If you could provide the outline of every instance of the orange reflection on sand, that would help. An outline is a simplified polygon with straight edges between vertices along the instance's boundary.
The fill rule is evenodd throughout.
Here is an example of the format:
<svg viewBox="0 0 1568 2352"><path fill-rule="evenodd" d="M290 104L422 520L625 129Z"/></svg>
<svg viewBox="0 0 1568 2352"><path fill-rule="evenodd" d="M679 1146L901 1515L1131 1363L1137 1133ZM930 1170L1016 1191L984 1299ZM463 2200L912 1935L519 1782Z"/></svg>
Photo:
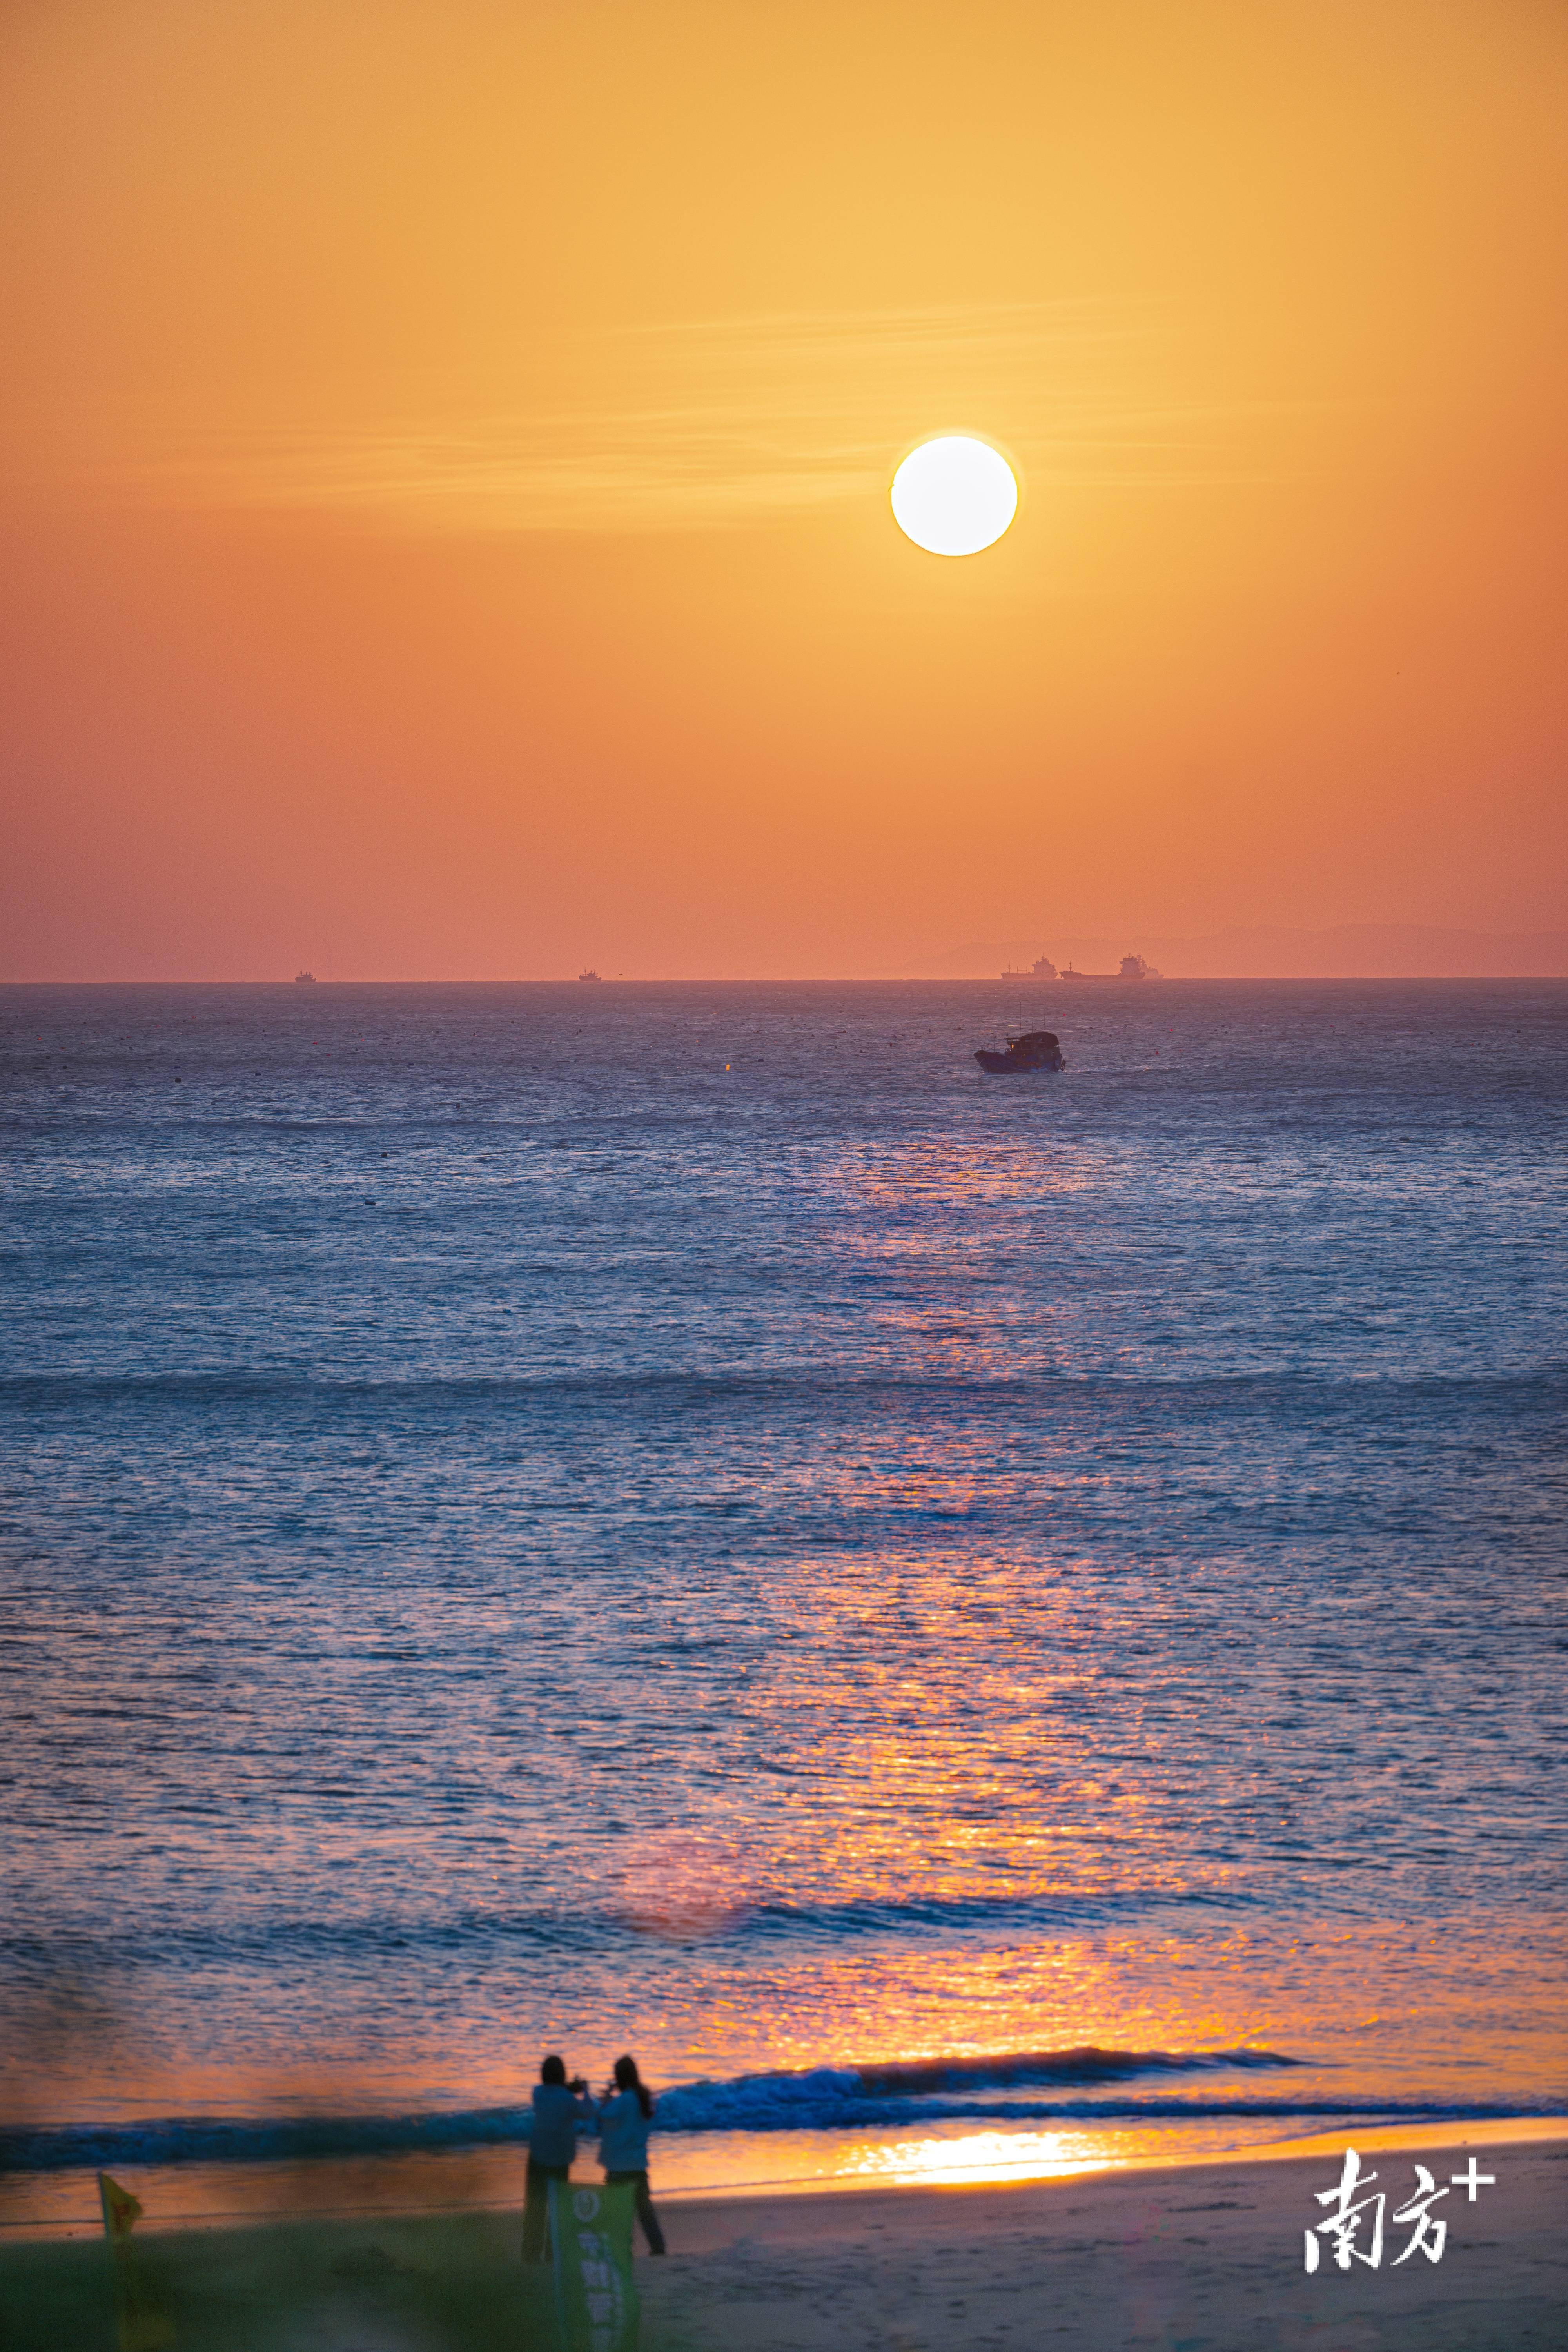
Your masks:
<svg viewBox="0 0 1568 2352"><path fill-rule="evenodd" d="M1042 2132L977 2131L955 2137L928 2137L868 2144L847 2153L837 2171L863 2180L932 2186L1043 2179L1104 2168L1115 2159L1108 2156L1103 2132L1096 2137L1071 2130Z"/></svg>

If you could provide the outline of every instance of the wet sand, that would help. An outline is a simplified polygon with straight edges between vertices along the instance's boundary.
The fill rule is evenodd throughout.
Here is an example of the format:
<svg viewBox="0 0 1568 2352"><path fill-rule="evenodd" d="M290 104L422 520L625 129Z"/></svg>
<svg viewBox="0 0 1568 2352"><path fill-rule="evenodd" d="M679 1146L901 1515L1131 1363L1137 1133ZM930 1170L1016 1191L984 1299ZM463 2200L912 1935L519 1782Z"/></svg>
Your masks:
<svg viewBox="0 0 1568 2352"><path fill-rule="evenodd" d="M996 2189L913 2190L676 2211L672 2240L681 2250L647 2306L682 2320L679 2342L691 2352L784 2352L792 2346L855 2352L933 2352L956 2343L977 2347L1070 2347L1079 2352L1155 2347L1176 2352L1496 2352L1568 2344L1568 2142L1479 2148L1479 2168L1498 2178L1471 2205L1457 2188L1435 2210L1451 2222L1438 2263L1419 2253L1394 2269L1410 2230L1387 2230L1381 2268L1339 2272L1328 2252L1315 2275L1303 2270L1303 2229L1323 2217L1312 2193L1338 2181L1341 2152L1280 2161L1241 2160ZM1465 2168L1469 2150L1457 2147L1363 2154L1397 2204L1412 2192L1417 2158L1442 2186Z"/></svg>
<svg viewBox="0 0 1568 2352"><path fill-rule="evenodd" d="M644 2352L938 2352L956 2344L1003 2352L1058 2345L1094 2352L1550 2352L1568 2342L1568 2139L1371 2149L1363 2157L1394 2206L1412 2192L1417 2159L1450 2191L1435 2210L1450 2223L1441 2261L1396 2260L1411 2231L1388 2223L1381 2268L1303 2268L1303 2230L1323 2213L1313 2194L1338 2179L1340 2151L1092 2175L1023 2186L900 2189L664 2203L670 2258L637 2261ZM141 2299L176 2352L554 2352L546 2273L521 2270L516 2214L485 2213L313 2221L154 2235L136 2250ZM0 2341L8 2352L105 2352L116 2344L110 2257L100 2242L15 2244L0 2253ZM1481 2172L1497 2176L1471 2202L1450 2176L1464 2172L1473 2147Z"/></svg>

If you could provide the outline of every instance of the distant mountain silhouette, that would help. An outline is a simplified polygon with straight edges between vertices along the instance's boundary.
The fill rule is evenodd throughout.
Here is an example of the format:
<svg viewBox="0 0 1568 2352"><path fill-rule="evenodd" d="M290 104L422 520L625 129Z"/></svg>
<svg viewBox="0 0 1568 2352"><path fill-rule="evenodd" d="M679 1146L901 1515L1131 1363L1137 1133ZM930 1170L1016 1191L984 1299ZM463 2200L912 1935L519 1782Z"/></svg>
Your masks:
<svg viewBox="0 0 1568 2352"><path fill-rule="evenodd" d="M901 969L901 976L998 977L1005 967L1031 962L1044 950L1059 965L1069 962L1086 971L1115 971L1124 953L1141 952L1169 978L1505 978L1568 977L1568 931L1493 933L1414 924L1351 924L1319 929L1269 926L1237 927L1197 937L1172 938L1129 928L1121 932L1094 936L1053 931L957 946L911 961Z"/></svg>

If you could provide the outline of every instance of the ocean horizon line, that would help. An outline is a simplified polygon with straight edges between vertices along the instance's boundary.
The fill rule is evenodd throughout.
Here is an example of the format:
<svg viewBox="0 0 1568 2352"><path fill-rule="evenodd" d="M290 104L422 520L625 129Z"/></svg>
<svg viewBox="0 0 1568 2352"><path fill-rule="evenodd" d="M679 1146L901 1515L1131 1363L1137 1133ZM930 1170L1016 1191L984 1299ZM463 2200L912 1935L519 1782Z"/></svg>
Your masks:
<svg viewBox="0 0 1568 2352"><path fill-rule="evenodd" d="M281 969L245 973L16 974L0 977L0 992L122 990L240 990L258 992L308 985L329 992L346 990L626 989L819 989L923 986L1068 985L1114 982L1119 996L1140 987L1145 994L1170 985L1329 986L1513 984L1568 981L1567 932L1536 935L1546 944L1522 947L1510 961L1500 953L1483 968L1437 969L1412 961L1400 969L1168 969L1192 943L1142 936L1142 952L1156 966L1142 982L1123 980L1114 966L1133 948L1113 946L1110 939L1055 942L1062 957L1054 979L1037 977L1027 965L1043 952L1037 940L978 942L921 957L902 965L798 972L773 970L574 973L568 970L540 972L396 974L373 971L292 974ZM1107 969L1079 968L1079 956ZM1015 956L1027 959L1022 968L1012 968Z"/></svg>

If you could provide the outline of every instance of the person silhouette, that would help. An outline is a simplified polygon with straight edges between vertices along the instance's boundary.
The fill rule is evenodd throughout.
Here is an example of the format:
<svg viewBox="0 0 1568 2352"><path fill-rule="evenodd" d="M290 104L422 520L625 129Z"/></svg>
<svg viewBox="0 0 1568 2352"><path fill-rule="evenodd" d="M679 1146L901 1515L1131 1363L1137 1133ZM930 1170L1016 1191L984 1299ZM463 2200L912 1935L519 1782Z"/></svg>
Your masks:
<svg viewBox="0 0 1568 2352"><path fill-rule="evenodd" d="M600 2158L607 2183L630 2182L636 2185L636 2208L651 2255L666 2253L665 2239L651 2202L647 2167L647 2137L654 2107L654 2099L642 2083L636 2062L628 2053L615 2061L613 2083L607 2086L599 2112Z"/></svg>
<svg viewBox="0 0 1568 2352"><path fill-rule="evenodd" d="M579 2126L593 2127L599 2120L583 2077L567 2080L564 2061L553 2053L542 2059L540 2082L531 2094L532 2111L526 2168L522 2257L525 2263L548 2260L551 2252L548 2200L550 2181L568 2179Z"/></svg>

